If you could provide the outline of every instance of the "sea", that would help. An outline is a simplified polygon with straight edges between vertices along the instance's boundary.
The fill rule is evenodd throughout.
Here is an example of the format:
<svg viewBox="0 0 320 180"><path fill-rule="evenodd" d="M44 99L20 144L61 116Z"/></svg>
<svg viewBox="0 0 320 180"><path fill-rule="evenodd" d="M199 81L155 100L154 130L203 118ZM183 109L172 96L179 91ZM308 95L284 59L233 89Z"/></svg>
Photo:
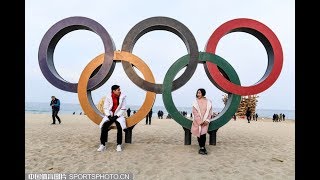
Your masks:
<svg viewBox="0 0 320 180"><path fill-rule="evenodd" d="M295 120L295 110L291 110L269 109L261 109L257 108L256 113L258 114L259 118L270 118L272 119L273 114L281 114L279 113L285 114L285 119ZM51 107L48 103L38 102L25 102L25 111L26 113L39 114L51 114ZM83 110L79 104L65 103L61 104L59 115L60 114L84 114ZM153 106L152 110L153 112L153 117L157 117L157 112L161 109L164 113L164 117L166 117L168 113L165 108L164 106ZM187 116L190 116L192 109L191 107L177 107L178 110L187 112ZM130 108L132 113L140 108L140 106L134 105L127 105L127 108ZM215 108L212 110L216 113L217 113L221 112L223 108Z"/></svg>

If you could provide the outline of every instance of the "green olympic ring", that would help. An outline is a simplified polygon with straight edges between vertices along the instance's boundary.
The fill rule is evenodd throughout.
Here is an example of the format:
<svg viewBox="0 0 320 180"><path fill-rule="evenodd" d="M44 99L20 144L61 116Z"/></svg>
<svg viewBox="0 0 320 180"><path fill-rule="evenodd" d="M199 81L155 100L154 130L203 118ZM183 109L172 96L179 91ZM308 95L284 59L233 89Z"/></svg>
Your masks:
<svg viewBox="0 0 320 180"><path fill-rule="evenodd" d="M174 78L181 69L188 65L189 59L189 55L185 55L177 60L169 69L166 74L164 79L163 86L163 91L162 96L165 107L174 120L182 126L188 129L191 129L192 121L181 115L181 114L177 109L174 104L172 98L172 83ZM220 113L212 119L209 125L208 131L212 131L217 129L221 127L227 123L237 111L239 105L241 100L241 96L239 95L228 93L228 100L226 105ZM222 70L224 75L232 82L235 84L240 85L240 80L236 72L232 66L225 60L221 57L217 55L205 52L199 52L199 63L206 63L206 61L212 62L218 66Z"/></svg>

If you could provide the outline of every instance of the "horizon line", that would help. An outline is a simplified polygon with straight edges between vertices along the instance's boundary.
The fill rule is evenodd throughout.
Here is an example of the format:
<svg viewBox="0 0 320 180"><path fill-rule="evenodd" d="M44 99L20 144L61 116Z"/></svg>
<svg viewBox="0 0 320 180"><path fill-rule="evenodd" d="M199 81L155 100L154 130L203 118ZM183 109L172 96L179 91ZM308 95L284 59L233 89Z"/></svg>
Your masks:
<svg viewBox="0 0 320 180"><path fill-rule="evenodd" d="M284 110L295 111L295 109L276 109L262 108L258 108L256 109L267 110ZM25 103L48 103L46 102L29 102L25 101ZM80 105L80 103L73 103L67 102L64 104L71 104ZM216 107L214 108L222 109L225 107ZM130 106L142 106L140 105L127 105ZM164 105L153 105L156 106L160 106L164 107ZM190 107L188 106L176 106L179 107Z"/></svg>

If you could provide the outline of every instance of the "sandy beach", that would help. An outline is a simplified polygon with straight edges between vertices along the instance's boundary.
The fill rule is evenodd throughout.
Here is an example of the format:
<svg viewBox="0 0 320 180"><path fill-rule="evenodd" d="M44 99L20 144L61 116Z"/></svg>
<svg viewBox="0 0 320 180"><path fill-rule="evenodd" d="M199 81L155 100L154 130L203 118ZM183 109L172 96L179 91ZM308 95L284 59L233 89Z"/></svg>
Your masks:
<svg viewBox="0 0 320 180"><path fill-rule="evenodd" d="M182 179L188 180L205 179L226 180L230 179L243 180L277 179L282 180L290 180L295 179L295 123L292 119L280 122L274 122L270 119L259 119L250 123L243 119L231 120L217 131L217 145L209 145L209 135L207 135L207 145L208 155L198 155L198 143L196 137L192 136L192 145L184 145L184 132L182 127L172 119L160 119L153 117L151 125L145 125L145 119L138 123L133 129L132 144L125 143L123 134L123 152L116 152L116 130L110 130L106 151L98 152L100 128L85 115L59 115L62 120L62 124L51 125L51 114L29 114L25 113L25 173L132 173L135 180L156 179Z"/></svg>

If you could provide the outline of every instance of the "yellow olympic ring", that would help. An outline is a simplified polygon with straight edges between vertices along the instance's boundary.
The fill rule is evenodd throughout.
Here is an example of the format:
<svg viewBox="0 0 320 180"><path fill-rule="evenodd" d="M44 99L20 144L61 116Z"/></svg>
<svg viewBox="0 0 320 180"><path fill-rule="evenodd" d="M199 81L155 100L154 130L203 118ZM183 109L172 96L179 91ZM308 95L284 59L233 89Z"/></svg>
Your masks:
<svg viewBox="0 0 320 180"><path fill-rule="evenodd" d="M104 58L104 53L94 58L84 69L81 74L79 79L77 91L78 93L78 98L81 106L84 112L94 123L99 124L102 120L103 116L95 111L98 111L95 105L90 103L89 98L91 98L91 90L87 90L88 82L91 75L95 69L102 65ZM118 61L125 61L129 62L135 66L143 75L146 81L153 83L155 83L154 77L151 71L147 65L138 57L128 52L120 51L115 51L114 54L113 61L117 62ZM133 126L145 118L148 113L151 109L155 101L156 93L149 91L147 91L143 104L137 112L131 116L126 119L126 123L127 127Z"/></svg>

